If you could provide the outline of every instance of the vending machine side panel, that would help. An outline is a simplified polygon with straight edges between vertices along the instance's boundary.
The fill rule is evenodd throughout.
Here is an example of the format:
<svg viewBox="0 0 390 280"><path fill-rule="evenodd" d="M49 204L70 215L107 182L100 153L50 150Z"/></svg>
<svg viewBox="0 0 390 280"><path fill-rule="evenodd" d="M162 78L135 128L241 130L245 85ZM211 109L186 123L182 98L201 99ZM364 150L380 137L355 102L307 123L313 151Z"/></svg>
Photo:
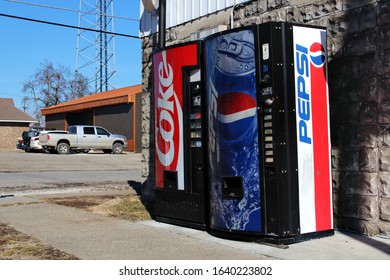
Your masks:
<svg viewBox="0 0 390 280"><path fill-rule="evenodd" d="M332 190L330 151L329 113L328 88L327 81L326 28L294 25L293 29L295 89L297 143L298 155L299 193L300 221L301 233L308 233L333 230Z"/></svg>

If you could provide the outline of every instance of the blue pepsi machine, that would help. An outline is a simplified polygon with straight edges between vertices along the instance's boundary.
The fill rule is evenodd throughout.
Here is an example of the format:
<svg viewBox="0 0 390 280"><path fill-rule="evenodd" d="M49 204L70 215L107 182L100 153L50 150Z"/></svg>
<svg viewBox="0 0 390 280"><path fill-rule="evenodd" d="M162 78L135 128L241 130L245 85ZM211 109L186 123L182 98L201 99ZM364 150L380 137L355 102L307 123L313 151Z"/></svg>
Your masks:
<svg viewBox="0 0 390 280"><path fill-rule="evenodd" d="M328 96L326 54L326 28L272 22L235 29L212 35L197 43L201 62L199 67L201 79L198 83L200 95L202 136L197 144L202 155L198 163L204 175L203 186L196 188L203 201L200 219L207 229L223 236L260 239L280 243L291 243L314 237L333 235ZM190 107L184 116L188 138L183 158L193 158L193 124ZM164 209L156 209L156 215L166 221L173 217L172 222L191 220L191 216L169 215L169 202ZM169 198L169 191L157 187L159 193ZM184 192L190 189L190 181L184 180L189 185L182 188ZM187 177L191 176L191 169L185 168ZM193 98L189 92L183 99ZM157 196L156 205L162 204Z"/></svg>

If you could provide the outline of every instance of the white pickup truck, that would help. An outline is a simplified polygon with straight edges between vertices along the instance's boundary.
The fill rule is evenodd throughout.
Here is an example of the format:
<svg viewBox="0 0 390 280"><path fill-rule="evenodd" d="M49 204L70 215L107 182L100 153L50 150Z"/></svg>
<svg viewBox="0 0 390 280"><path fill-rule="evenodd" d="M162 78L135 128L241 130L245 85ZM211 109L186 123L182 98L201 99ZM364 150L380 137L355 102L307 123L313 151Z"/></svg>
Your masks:
<svg viewBox="0 0 390 280"><path fill-rule="evenodd" d="M91 149L101 149L105 153L121 154L127 145L126 137L122 135L112 134L104 128L97 126L85 126L77 125L75 126L70 126L67 132L65 131L42 131L39 136L39 144L50 152L56 151L60 154L68 154L71 150L87 152Z"/></svg>

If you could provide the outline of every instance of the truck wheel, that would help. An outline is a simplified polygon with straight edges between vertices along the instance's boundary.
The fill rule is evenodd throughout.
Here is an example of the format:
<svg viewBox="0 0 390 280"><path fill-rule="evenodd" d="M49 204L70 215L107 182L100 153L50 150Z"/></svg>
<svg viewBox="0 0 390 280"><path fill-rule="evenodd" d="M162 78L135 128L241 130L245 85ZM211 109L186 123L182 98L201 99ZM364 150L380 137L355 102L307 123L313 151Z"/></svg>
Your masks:
<svg viewBox="0 0 390 280"><path fill-rule="evenodd" d="M123 144L119 143L114 143L112 148L112 152L115 154L119 154L122 153L124 148L123 149Z"/></svg>
<svg viewBox="0 0 390 280"><path fill-rule="evenodd" d="M59 154L68 154L70 152L70 148L68 144L66 143L60 143L59 145L58 143L57 150Z"/></svg>

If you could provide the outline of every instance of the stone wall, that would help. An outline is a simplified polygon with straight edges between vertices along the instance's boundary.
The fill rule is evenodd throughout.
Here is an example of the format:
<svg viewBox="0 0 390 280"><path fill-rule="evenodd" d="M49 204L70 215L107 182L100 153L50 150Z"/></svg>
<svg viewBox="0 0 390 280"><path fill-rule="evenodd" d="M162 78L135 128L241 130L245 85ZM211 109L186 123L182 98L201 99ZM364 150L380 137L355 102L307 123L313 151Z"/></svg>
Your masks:
<svg viewBox="0 0 390 280"><path fill-rule="evenodd" d="M333 186L335 227L370 234L382 232L390 232L390 39L390 0L321 0L317 1L303 0L256 0L236 7L234 14L234 27L270 21L283 21L318 25L328 27L329 78L332 148ZM142 125L143 175L148 178L144 191L145 196L153 199L153 163L152 159L153 151L153 124L151 94L152 89L151 64L151 53L157 42L157 35L143 39L143 120ZM190 41L190 33L219 25L230 25L230 9L171 29L167 30L167 45Z"/></svg>

